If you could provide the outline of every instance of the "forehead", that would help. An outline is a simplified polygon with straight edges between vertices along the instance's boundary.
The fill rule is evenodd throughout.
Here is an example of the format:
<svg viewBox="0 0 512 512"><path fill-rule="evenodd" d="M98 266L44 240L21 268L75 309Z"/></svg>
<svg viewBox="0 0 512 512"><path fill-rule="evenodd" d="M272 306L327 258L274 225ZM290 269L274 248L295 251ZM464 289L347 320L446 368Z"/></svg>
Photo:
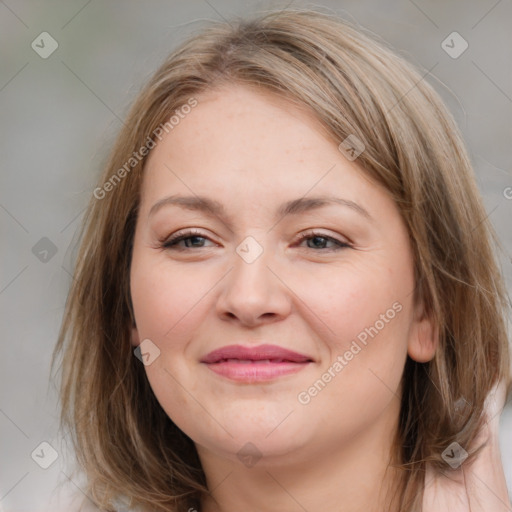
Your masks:
<svg viewBox="0 0 512 512"><path fill-rule="evenodd" d="M326 129L308 108L295 106L290 100L250 87L235 85L212 90L196 96L197 104L153 149L145 166L142 199L142 208L146 216L153 205L167 195L208 196L228 205L230 210L266 208L276 210L278 205L305 196L340 195L348 200L357 201L363 206L383 194L383 189L372 181L356 162L348 160L340 151L332 135L328 135Z"/></svg>
<svg viewBox="0 0 512 512"><path fill-rule="evenodd" d="M166 136L167 142L157 146L166 146L181 157L185 157L189 160L217 150L217 158L234 158L240 153L259 153L262 158L284 153L292 157L318 144L321 139L325 146L330 134L309 108L304 105L298 105L289 100L253 86L232 85L208 90L196 97L197 106L181 119L178 125L174 126ZM152 153L159 153L158 148Z"/></svg>
<svg viewBox="0 0 512 512"><path fill-rule="evenodd" d="M185 171L193 180L197 170L203 178L207 173L210 180L220 179L229 170L235 169L248 179L257 175L270 180L275 185L291 171L293 180L307 180L314 174L325 172L334 165L340 163L340 154L334 138L306 106L296 106L292 101L252 87L236 85L210 90L196 97L197 105L168 132L151 152L146 163L146 174L162 173L167 166ZM305 173L307 167L310 173Z"/></svg>

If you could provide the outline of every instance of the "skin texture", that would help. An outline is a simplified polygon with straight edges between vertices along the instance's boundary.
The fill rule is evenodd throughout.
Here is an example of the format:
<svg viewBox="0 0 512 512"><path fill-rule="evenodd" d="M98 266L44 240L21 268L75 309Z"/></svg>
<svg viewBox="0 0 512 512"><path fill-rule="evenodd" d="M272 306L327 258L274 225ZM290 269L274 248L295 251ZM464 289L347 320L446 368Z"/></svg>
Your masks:
<svg viewBox="0 0 512 512"><path fill-rule="evenodd" d="M382 511L395 476L387 467L399 410L400 380L407 354L420 362L432 359L436 348L431 321L423 315L422 304L413 304L413 260L406 229L392 198L329 140L313 116L281 99L236 84L199 95L198 104L152 151L145 171L131 267L131 291L136 323L133 333L134 346L148 338L161 352L145 370L153 390L166 413L196 444L212 495L202 504L205 512L309 510ZM250 347L269 342L309 356L314 361L297 373L262 383L233 382L212 372L199 360L215 348L238 343ZM378 331L325 386L306 403L299 403L298 394L309 389L365 329L380 320ZM368 211L371 220L348 206L332 205L295 215L276 216L277 207L288 200L330 195L353 201ZM167 205L148 217L151 207L163 198L174 194L211 197L224 205L227 218ZM237 253L237 247L250 235L264 252L250 264ZM160 243L184 228L194 228L201 233L171 249L162 248ZM299 234L313 230L350 245L335 251L336 243L322 238L297 239ZM251 442L257 455L248 466L236 454L250 451L246 444ZM381 317L395 304L401 306L392 319Z"/></svg>

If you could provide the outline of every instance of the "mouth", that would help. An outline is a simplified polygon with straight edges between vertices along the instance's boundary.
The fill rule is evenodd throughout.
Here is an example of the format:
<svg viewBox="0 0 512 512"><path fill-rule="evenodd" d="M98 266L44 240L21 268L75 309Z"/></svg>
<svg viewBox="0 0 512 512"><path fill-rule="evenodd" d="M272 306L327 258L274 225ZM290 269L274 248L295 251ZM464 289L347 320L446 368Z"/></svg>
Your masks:
<svg viewBox="0 0 512 512"><path fill-rule="evenodd" d="M217 374L235 381L256 382L272 380L278 377L298 372L314 362L311 357L274 345L261 345L254 347L250 347L239 345L230 345L211 352L200 361Z"/></svg>

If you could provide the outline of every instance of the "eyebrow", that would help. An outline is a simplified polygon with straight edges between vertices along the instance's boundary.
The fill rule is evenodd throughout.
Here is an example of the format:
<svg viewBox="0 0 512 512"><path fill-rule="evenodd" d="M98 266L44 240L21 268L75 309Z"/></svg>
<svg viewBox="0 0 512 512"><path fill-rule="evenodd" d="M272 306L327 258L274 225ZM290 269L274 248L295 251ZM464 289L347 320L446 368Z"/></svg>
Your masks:
<svg viewBox="0 0 512 512"><path fill-rule="evenodd" d="M304 197L288 201L282 204L276 211L276 217L280 218L289 215L298 215L313 210L332 205L340 205L351 209L364 217L373 222L374 220L367 210L357 203L347 199L330 196L319 196L308 198ZM151 208L147 217L150 217L165 206L174 205L189 210L202 212L210 216L216 216L229 220L231 216L228 216L224 207L219 201L203 196L190 196L172 195L159 200Z"/></svg>

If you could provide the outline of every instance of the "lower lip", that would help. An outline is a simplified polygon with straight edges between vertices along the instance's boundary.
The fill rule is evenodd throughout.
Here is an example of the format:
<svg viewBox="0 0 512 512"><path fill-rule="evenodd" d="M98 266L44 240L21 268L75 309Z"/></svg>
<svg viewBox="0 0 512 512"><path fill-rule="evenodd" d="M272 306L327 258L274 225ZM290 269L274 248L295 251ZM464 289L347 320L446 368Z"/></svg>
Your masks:
<svg viewBox="0 0 512 512"><path fill-rule="evenodd" d="M305 368L310 362L299 363L289 362L278 362L274 363L270 362L263 363L257 362L243 363L229 362L213 363L207 364L208 368L217 374L236 381L249 382L258 382L271 380L278 377L296 373Z"/></svg>

